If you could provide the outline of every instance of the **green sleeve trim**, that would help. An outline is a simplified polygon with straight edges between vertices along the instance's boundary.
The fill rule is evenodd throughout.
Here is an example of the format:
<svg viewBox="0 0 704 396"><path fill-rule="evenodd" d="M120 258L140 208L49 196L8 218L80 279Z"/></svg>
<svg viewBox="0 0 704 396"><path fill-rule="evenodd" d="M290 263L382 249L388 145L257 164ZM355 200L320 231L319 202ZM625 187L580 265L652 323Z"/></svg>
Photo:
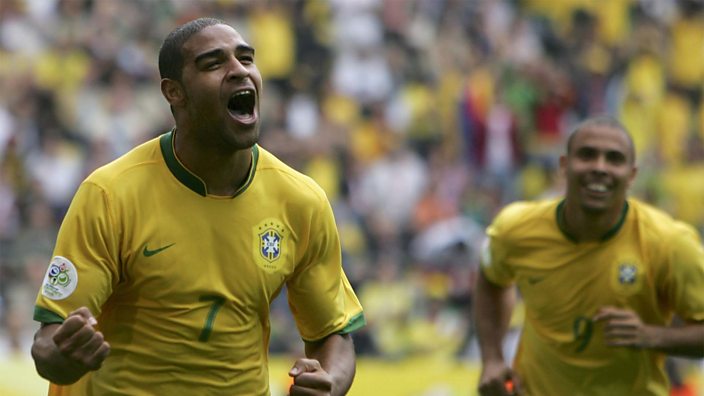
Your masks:
<svg viewBox="0 0 704 396"><path fill-rule="evenodd" d="M362 311L360 313L354 316L343 329L338 334L347 334L355 331L365 326L366 324L366 320Z"/></svg>
<svg viewBox="0 0 704 396"><path fill-rule="evenodd" d="M64 318L53 312L44 308L38 307L40 306L35 306L34 310L34 314L33 316L34 320L39 322L48 324L55 323L64 323Z"/></svg>
<svg viewBox="0 0 704 396"><path fill-rule="evenodd" d="M360 313L351 318L347 324L343 329L336 332L331 333L317 339L311 339L301 338L306 342L317 342L324 339L329 336L333 334L348 334L361 328L366 325L366 320L362 311Z"/></svg>

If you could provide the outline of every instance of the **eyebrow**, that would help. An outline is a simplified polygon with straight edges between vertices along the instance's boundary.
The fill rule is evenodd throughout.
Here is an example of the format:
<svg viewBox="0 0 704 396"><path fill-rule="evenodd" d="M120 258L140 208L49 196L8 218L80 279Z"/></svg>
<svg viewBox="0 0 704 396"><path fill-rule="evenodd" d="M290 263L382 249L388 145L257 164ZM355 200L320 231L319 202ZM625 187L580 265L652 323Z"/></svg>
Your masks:
<svg viewBox="0 0 704 396"><path fill-rule="evenodd" d="M211 58L215 58L219 57L224 56L225 52L222 48L217 48L197 55L194 60L194 63L198 64L200 62L204 59ZM242 52L248 52L254 55L255 51L253 47L246 45L242 44L235 47L235 52L239 53Z"/></svg>
<svg viewBox="0 0 704 396"><path fill-rule="evenodd" d="M626 152L620 150L612 149L601 150L595 147L591 146L583 146L579 148L574 152L578 154L583 153L592 153L603 152L606 156L612 155L610 156L616 155L620 157L627 158L628 156Z"/></svg>

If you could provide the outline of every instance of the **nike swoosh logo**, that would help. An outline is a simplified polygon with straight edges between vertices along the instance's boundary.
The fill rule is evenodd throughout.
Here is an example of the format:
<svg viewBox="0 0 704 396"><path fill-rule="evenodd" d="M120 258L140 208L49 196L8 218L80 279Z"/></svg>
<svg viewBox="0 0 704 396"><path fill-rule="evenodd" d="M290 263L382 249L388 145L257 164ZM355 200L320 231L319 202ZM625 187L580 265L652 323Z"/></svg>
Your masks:
<svg viewBox="0 0 704 396"><path fill-rule="evenodd" d="M545 277L531 277L527 279L527 280L530 285L533 285L538 283L545 279L543 278Z"/></svg>
<svg viewBox="0 0 704 396"><path fill-rule="evenodd" d="M176 243L172 243L172 244L161 247L153 250L149 250L146 244L143 251L144 252L142 252L145 257L149 257L159 253L169 248L175 244Z"/></svg>

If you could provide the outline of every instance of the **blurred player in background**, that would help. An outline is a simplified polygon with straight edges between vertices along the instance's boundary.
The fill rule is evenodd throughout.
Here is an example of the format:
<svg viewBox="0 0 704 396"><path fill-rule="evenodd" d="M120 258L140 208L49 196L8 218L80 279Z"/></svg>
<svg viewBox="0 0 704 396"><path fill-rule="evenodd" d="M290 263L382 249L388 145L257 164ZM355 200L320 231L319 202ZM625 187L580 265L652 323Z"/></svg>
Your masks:
<svg viewBox="0 0 704 396"><path fill-rule="evenodd" d="M355 372L355 353L349 333L365 324L361 307L342 270L339 239L331 207L322 189L257 145L260 123L259 110L262 79L254 61L254 49L231 27L216 19L204 18L185 23L166 38L159 53L162 92L171 107L177 127L94 172L81 185L62 224L53 256L36 301L35 319L42 323L31 350L39 374L51 381L50 395L158 394L268 395L269 304L286 285L290 306L305 344L306 358L297 359L289 373L292 378L291 394L342 395L350 388Z"/></svg>
<svg viewBox="0 0 704 396"><path fill-rule="evenodd" d="M668 380L664 365L666 355L704 358L704 252L697 232L690 226L675 220L659 210L627 196L627 191L637 173L633 143L629 134L619 122L609 117L595 117L580 124L569 137L565 154L559 160L567 185L565 198L536 202L516 202L503 209L487 229L488 240L476 293L476 315L482 362L479 390L482 395L530 394L536 395L668 395ZM502 342L513 307L514 293L513 284L517 285L526 308L525 322L513 369L509 368L502 355ZM686 322L680 326L670 326L674 313Z"/></svg>

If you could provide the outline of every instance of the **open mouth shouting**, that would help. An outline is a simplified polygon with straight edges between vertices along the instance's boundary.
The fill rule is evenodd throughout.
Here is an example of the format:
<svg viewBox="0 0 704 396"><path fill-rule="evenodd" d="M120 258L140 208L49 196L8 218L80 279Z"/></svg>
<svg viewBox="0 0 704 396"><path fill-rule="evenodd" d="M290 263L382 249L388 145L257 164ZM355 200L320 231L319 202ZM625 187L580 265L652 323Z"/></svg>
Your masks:
<svg viewBox="0 0 704 396"><path fill-rule="evenodd" d="M255 123L256 119L256 100L255 91L249 88L247 89L240 90L231 95L228 101L227 107L230 114L238 123L245 125L251 125Z"/></svg>

